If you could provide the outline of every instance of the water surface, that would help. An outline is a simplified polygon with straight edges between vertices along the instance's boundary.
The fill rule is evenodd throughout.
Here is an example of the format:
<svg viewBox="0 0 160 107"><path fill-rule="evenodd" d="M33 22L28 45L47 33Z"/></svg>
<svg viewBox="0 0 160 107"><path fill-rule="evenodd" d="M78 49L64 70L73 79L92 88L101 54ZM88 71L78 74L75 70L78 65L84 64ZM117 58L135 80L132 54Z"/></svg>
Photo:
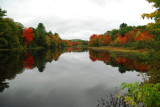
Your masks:
<svg viewBox="0 0 160 107"><path fill-rule="evenodd" d="M142 76L145 71L141 71L136 68L127 68L124 63L124 57L120 63L115 61L119 61L110 56L109 57L104 59L99 57L104 55L108 56L107 53L100 52L101 53L94 52L89 52L77 49L77 52L74 51L70 49L70 51L46 50L33 51L33 50L28 51L24 52L1 52L0 55L1 60L0 73L0 92L1 90L0 97L0 107L97 107L98 100L104 97L113 92L114 92L115 88L120 86L122 82L127 82L129 83L138 81L142 81ZM123 72L121 72L120 67L123 68ZM103 55L98 55L102 53Z"/></svg>

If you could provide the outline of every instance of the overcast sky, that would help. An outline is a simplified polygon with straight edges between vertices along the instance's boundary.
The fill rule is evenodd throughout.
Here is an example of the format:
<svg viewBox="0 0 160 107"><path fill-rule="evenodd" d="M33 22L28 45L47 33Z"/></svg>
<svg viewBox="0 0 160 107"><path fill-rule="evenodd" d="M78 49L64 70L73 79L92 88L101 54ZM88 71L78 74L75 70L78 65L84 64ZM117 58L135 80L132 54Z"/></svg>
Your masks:
<svg viewBox="0 0 160 107"><path fill-rule="evenodd" d="M151 4L150 4L144 0L0 0L0 6L3 10L7 10L7 16L12 18L16 21L21 23L26 27L37 27L38 23L43 23L45 26L47 31L50 31L59 33L61 38L64 39L86 39L86 40L93 34L101 34L107 31L107 30L118 29L120 24L122 23L126 23L129 25L144 25L152 21L147 19L143 20L141 17L141 14L144 13L152 12L153 10Z"/></svg>

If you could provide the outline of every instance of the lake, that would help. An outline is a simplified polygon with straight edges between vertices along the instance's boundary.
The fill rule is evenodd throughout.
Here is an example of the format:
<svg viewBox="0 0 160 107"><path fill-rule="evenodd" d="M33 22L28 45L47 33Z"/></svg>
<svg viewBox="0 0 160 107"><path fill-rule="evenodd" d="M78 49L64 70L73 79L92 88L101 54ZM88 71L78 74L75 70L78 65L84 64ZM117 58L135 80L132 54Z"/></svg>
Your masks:
<svg viewBox="0 0 160 107"><path fill-rule="evenodd" d="M105 98L116 90L116 87L120 87L121 83L125 82L129 83L138 81L139 82L143 81L143 77L148 70L145 64L142 63L144 62L136 57L137 56L132 57L129 55L125 55L118 53L101 52L91 51L87 51L87 49L75 48L67 48L69 49L61 50L56 49L50 50L38 50L16 51L8 51L0 52L0 100L0 107L97 107L98 103L101 98Z"/></svg>

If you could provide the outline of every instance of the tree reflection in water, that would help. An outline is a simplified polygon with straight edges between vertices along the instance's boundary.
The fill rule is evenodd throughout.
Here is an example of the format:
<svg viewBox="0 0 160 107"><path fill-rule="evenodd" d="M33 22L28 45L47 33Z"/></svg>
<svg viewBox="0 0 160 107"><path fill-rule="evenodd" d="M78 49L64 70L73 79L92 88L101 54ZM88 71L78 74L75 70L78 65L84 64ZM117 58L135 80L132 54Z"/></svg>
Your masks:
<svg viewBox="0 0 160 107"><path fill-rule="evenodd" d="M64 53L73 51L76 52L83 52L88 50L85 48L66 48L64 49L56 49L38 50L34 50L16 51L2 51L1 50L0 55L0 89L1 94L5 89L9 87L9 85L6 81L7 79L10 80L15 78L17 74L23 73L22 72L26 69L32 69L36 68L40 71L38 72L43 72L45 69L47 63L51 63L53 61L57 61L59 59L60 55Z"/></svg>
<svg viewBox="0 0 160 107"><path fill-rule="evenodd" d="M8 89L9 85L6 81L7 79L10 80L15 78L17 74L23 73L22 72L26 69L32 69L37 68L40 72L44 72L47 63L50 63L58 60L61 54L68 52L83 52L87 51L87 49L81 48L76 48L70 47L62 50L58 49L54 49L50 50L51 49L45 50L35 50L15 51L9 51L0 52L0 92L3 92L7 87ZM137 71L143 73L145 72L149 77L150 75L150 82L154 82L159 81L159 72L147 72L150 71L158 71L155 69L160 68L155 60L154 63L148 63L148 61L142 58L142 59L138 56L119 53L99 52L93 51L89 51L89 54L90 58L93 62L98 61L103 61L105 65L109 65L113 67L118 67L120 73L124 73L128 71ZM116 107L116 103L118 107L118 104L123 105L123 107L125 107L125 105L123 101L123 97L122 96L119 100L117 97L116 98L114 93L113 93L108 96L107 100L102 98L103 99L100 99L98 103L99 103L98 107L104 107L108 105L111 107L112 106Z"/></svg>
<svg viewBox="0 0 160 107"><path fill-rule="evenodd" d="M107 65L111 65L113 67L118 67L120 73L125 73L127 71L137 71L142 73L146 73L147 81L149 83L159 83L160 81L160 63L158 59L157 58L153 58L149 57L150 58L144 57L143 57L140 55L129 54L123 53L116 53L100 51L96 51L91 50L89 51L89 55L90 59L94 62L97 61L102 61Z"/></svg>
<svg viewBox="0 0 160 107"><path fill-rule="evenodd" d="M16 74L22 73L24 69L23 66L23 62L22 64L23 59L22 52L17 51L17 52L14 51L10 52L4 51L6 52L0 52L0 60L1 58L0 63L0 92L3 92L5 88L8 88L9 86L7 82L4 81L7 79L9 79L10 80L15 78L16 76Z"/></svg>
<svg viewBox="0 0 160 107"><path fill-rule="evenodd" d="M89 54L90 58L93 62L98 61L102 61L107 65L111 65L113 67L117 67L119 68L119 72L121 73L125 73L127 71L135 71L133 70L137 71L142 72L147 72L149 68L149 65L144 63L146 62L144 61L138 57L133 55L132 56L128 54L127 56L127 54L119 53L113 53L98 51L89 51Z"/></svg>

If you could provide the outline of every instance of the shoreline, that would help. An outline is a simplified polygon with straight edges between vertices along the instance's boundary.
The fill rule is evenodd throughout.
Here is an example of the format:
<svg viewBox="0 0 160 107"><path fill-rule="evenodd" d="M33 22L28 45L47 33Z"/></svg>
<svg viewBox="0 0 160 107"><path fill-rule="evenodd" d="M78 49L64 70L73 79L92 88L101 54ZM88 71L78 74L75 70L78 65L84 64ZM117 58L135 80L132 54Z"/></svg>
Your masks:
<svg viewBox="0 0 160 107"><path fill-rule="evenodd" d="M89 49L97 51L103 51L116 52L129 53L143 54L146 54L147 52L147 50L145 49L136 50L132 49L119 47L108 46L105 46L101 47L88 47Z"/></svg>
<svg viewBox="0 0 160 107"><path fill-rule="evenodd" d="M32 50L44 49L43 47L33 47L29 48L19 48L7 49L0 49L0 51L16 51L23 50L27 50L34 49Z"/></svg>

